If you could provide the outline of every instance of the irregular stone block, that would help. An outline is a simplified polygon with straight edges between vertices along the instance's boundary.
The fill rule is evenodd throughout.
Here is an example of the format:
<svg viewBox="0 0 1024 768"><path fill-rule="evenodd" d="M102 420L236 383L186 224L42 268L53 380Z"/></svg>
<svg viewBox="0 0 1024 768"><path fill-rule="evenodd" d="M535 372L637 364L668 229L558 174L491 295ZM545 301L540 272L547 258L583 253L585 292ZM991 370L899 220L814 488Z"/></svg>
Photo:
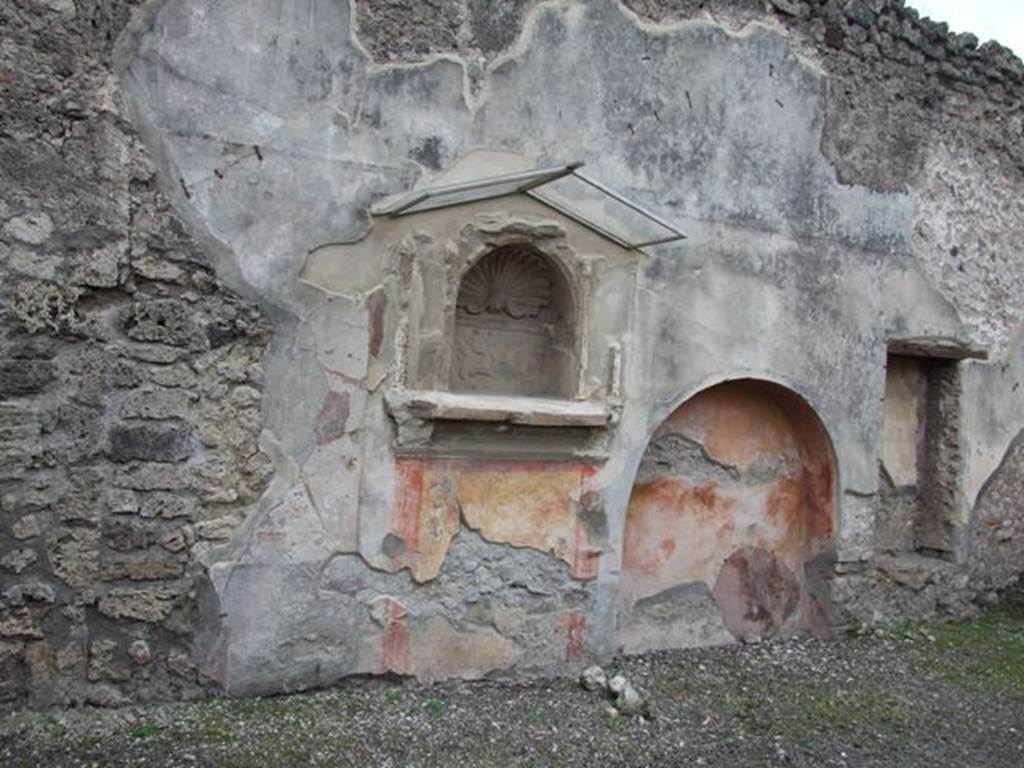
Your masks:
<svg viewBox="0 0 1024 768"><path fill-rule="evenodd" d="M187 280L187 273L177 265L163 258L155 256L146 256L139 258L133 259L131 265L132 269L138 276L148 280L178 284L184 284Z"/></svg>
<svg viewBox="0 0 1024 768"><path fill-rule="evenodd" d="M85 701L92 706L115 708L123 706L128 703L129 700L125 694L114 686L104 683L89 686L85 695Z"/></svg>
<svg viewBox="0 0 1024 768"><path fill-rule="evenodd" d="M645 713L646 709L646 702L634 686L627 679L620 690L616 691L615 707L621 714L628 715L639 715Z"/></svg>
<svg viewBox="0 0 1024 768"><path fill-rule="evenodd" d="M12 571L17 574L19 574L38 559L35 551L31 549L15 549L0 558L0 567Z"/></svg>
<svg viewBox="0 0 1024 768"><path fill-rule="evenodd" d="M136 390L126 395L121 408L121 416L127 419L151 419L156 420L184 418L189 414L198 397L194 392L178 389L147 388L142 390Z"/></svg>
<svg viewBox="0 0 1024 768"><path fill-rule="evenodd" d="M177 675L186 677L193 676L195 669L194 665L186 652L179 649L174 649L168 654L167 661L168 667L170 671Z"/></svg>
<svg viewBox="0 0 1024 768"><path fill-rule="evenodd" d="M140 343L122 345L116 349L119 354L132 359L150 363L165 364L173 363L185 355L186 351L180 348L161 344L147 344Z"/></svg>
<svg viewBox="0 0 1024 768"><path fill-rule="evenodd" d="M148 664L152 659L152 654L149 645L145 640L140 639L132 642L129 647L128 652L135 663L141 666Z"/></svg>
<svg viewBox="0 0 1024 768"><path fill-rule="evenodd" d="M3 230L5 234L19 241L29 244L37 245L43 243L53 234L53 221L47 213L40 211L36 211L23 214L10 219L4 226Z"/></svg>
<svg viewBox="0 0 1024 768"><path fill-rule="evenodd" d="M105 481L104 473L94 468L77 468L69 471L68 489L62 496L56 510L63 523L80 523L94 525L99 522L101 511L101 490Z"/></svg>
<svg viewBox="0 0 1024 768"><path fill-rule="evenodd" d="M155 549L140 553L121 553L105 556L103 560L101 576L105 581L116 581L120 580L141 581L160 580L180 577L184 572L185 564L163 549Z"/></svg>
<svg viewBox="0 0 1024 768"><path fill-rule="evenodd" d="M141 503L140 510L141 517L160 517L170 519L190 516L194 503L186 497L168 493L152 493L144 496Z"/></svg>
<svg viewBox="0 0 1024 768"><path fill-rule="evenodd" d="M580 683L584 689L593 692L605 692L608 688L608 680L605 671L599 666L594 665L586 668L581 674Z"/></svg>
<svg viewBox="0 0 1024 768"><path fill-rule="evenodd" d="M184 363L177 363L169 366L154 366L151 370L149 376L150 381L159 386L175 388L179 387L186 388L195 386L197 381L196 374Z"/></svg>
<svg viewBox="0 0 1024 768"><path fill-rule="evenodd" d="M238 448L253 444L260 429L261 418L258 409L237 410L218 401L211 400L202 404L198 420L197 437L206 447Z"/></svg>
<svg viewBox="0 0 1024 768"><path fill-rule="evenodd" d="M69 280L70 284L98 288L114 288L120 283L120 274L127 245L125 241L119 241L85 253L77 254L71 261L71 274Z"/></svg>
<svg viewBox="0 0 1024 768"><path fill-rule="evenodd" d="M29 601L40 602L52 604L55 602L55 594L52 586L38 582L27 582L14 585L5 590L3 594L8 604L12 606L20 606Z"/></svg>
<svg viewBox="0 0 1024 768"><path fill-rule="evenodd" d="M57 651L55 660L58 671L67 674L73 674L77 676L84 676L87 664L85 640L86 632L81 626L72 632L72 638Z"/></svg>
<svg viewBox="0 0 1024 768"><path fill-rule="evenodd" d="M249 385L241 385L234 388L231 392L229 398L229 402L234 406L238 408L257 407L261 404L261 394L259 390Z"/></svg>
<svg viewBox="0 0 1024 768"><path fill-rule="evenodd" d="M63 260L59 254L39 252L25 248L13 248L7 258L7 269L11 272L18 273L41 280L53 280L62 264Z"/></svg>
<svg viewBox="0 0 1024 768"><path fill-rule="evenodd" d="M89 663L87 676L90 681L107 680L124 681L130 678L131 670L124 658L124 654L118 641L107 638L93 640L89 647Z"/></svg>
<svg viewBox="0 0 1024 768"><path fill-rule="evenodd" d="M111 427L109 433L109 455L114 461L123 462L138 460L161 462L176 462L185 460L191 453L191 429L183 422L153 424L118 424Z"/></svg>
<svg viewBox="0 0 1024 768"><path fill-rule="evenodd" d="M0 398L15 397L42 393L56 378L53 362L38 360L2 360L0 364Z"/></svg>
<svg viewBox="0 0 1024 768"><path fill-rule="evenodd" d="M127 619L155 623L162 621L168 617L174 608L177 591L166 587L155 587L151 588L114 588L98 600L99 612L116 619Z"/></svg>
<svg viewBox="0 0 1024 768"><path fill-rule="evenodd" d="M140 507L137 495L133 491L115 488L107 490L107 508L114 514L133 514L140 512Z"/></svg>
<svg viewBox="0 0 1024 768"><path fill-rule="evenodd" d="M98 552L99 532L93 529L74 529L59 537L49 548L47 556L54 573L71 587L80 588L89 586L96 577L98 570Z"/></svg>
<svg viewBox="0 0 1024 768"><path fill-rule="evenodd" d="M133 389L143 384L145 380L143 372L137 367L129 361L121 359L110 360L108 371L108 378L110 385L116 388L127 389Z"/></svg>
<svg viewBox="0 0 1024 768"><path fill-rule="evenodd" d="M0 637L19 637L41 639L45 636L35 622L29 609L22 607L11 609L0 609Z"/></svg>
<svg viewBox="0 0 1024 768"><path fill-rule="evenodd" d="M195 534L200 538L215 541L228 541L240 522L236 516L225 516L218 518L199 522L194 526Z"/></svg>
<svg viewBox="0 0 1024 768"><path fill-rule="evenodd" d="M206 347L206 336L193 314L194 310L189 305L174 299L151 299L137 302L126 309L121 315L121 326L126 336L133 340L181 347L202 348Z"/></svg>
<svg viewBox="0 0 1024 768"><path fill-rule="evenodd" d="M158 537L159 531L153 523L132 522L124 522L119 520L110 523L104 527L104 540L108 547L115 551L124 551L147 548L155 543Z"/></svg>
<svg viewBox="0 0 1024 768"><path fill-rule="evenodd" d="M183 526L165 534L160 540L161 546L171 552L176 553L181 552L195 543L195 534L193 529L189 526Z"/></svg>
<svg viewBox="0 0 1024 768"><path fill-rule="evenodd" d="M39 514L31 514L23 517L16 521L12 526L11 531L15 539L22 540L33 538L42 534L42 522Z"/></svg>
<svg viewBox="0 0 1024 768"><path fill-rule="evenodd" d="M86 458L90 458L99 453L103 428L104 412L102 408L76 401L67 401L59 408L59 422L70 440L67 450L67 460L78 461Z"/></svg>
<svg viewBox="0 0 1024 768"><path fill-rule="evenodd" d="M191 468L187 465L143 462L134 462L116 468L113 477L113 483L116 487L143 491L160 490L188 490L192 484Z"/></svg>
<svg viewBox="0 0 1024 768"><path fill-rule="evenodd" d="M24 651L24 643L19 641L5 640L0 640L0 662L3 662L10 658L19 656Z"/></svg>
<svg viewBox="0 0 1024 768"><path fill-rule="evenodd" d="M76 311L76 303L80 295L80 289L59 286L44 282L26 281L17 286L11 306L14 318L31 334L46 330L54 332L68 331L73 333L81 325L81 319Z"/></svg>
<svg viewBox="0 0 1024 768"><path fill-rule="evenodd" d="M197 468L197 482L195 486L201 501L210 504L227 504L237 502L239 498L238 491L230 481L230 470L225 464L217 462L210 462Z"/></svg>
<svg viewBox="0 0 1024 768"><path fill-rule="evenodd" d="M44 477L36 474L31 485L26 484L11 491L0 495L0 508L12 516L24 513L42 512L48 509L52 503L54 489L57 485L56 478Z"/></svg>

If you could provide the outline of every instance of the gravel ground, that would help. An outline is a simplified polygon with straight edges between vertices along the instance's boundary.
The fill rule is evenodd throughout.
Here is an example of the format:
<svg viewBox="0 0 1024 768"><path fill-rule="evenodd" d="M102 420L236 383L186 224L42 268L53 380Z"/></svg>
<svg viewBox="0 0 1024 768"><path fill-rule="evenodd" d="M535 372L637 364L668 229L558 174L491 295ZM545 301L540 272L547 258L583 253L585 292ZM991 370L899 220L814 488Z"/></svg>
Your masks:
<svg viewBox="0 0 1024 768"><path fill-rule="evenodd" d="M0 719L0 763L11 766L449 766L762 766L973 766L992 768L1024 766L1024 599L1018 596L973 623L896 628L829 642L800 639L765 644L656 654L619 660L607 669L622 672L649 697L650 717L617 716L602 695L585 691L574 681L559 679L520 684L490 681L429 686L373 680L357 681L319 692L260 699L216 699L195 703L150 705L120 709L14 713Z"/></svg>

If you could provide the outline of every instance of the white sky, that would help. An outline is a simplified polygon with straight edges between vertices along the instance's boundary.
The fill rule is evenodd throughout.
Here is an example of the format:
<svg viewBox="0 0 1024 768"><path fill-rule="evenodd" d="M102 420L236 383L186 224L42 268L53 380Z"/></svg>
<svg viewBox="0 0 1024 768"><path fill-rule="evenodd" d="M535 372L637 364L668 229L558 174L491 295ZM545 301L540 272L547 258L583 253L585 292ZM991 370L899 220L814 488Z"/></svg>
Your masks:
<svg viewBox="0 0 1024 768"><path fill-rule="evenodd" d="M1019 56L1024 57L1024 0L908 0L907 4L918 10L922 16L927 16L936 21L946 21L954 32L970 32L976 35L982 43L992 38L1015 51Z"/></svg>

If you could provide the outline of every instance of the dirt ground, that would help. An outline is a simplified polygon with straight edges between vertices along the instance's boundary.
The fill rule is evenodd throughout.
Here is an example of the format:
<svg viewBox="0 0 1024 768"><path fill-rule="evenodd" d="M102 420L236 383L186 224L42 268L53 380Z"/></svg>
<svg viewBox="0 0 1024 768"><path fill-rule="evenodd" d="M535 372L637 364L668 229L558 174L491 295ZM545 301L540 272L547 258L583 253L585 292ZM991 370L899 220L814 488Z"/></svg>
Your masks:
<svg viewBox="0 0 1024 768"><path fill-rule="evenodd" d="M355 681L324 691L261 699L215 699L194 703L10 714L0 719L0 763L6 766L395 766L762 766L965 766L1019 768L1024 765L1024 602L1019 595L966 624L897 627L829 642L801 639L754 645L655 654L615 661L607 669L622 672L649 697L650 718L616 716L604 696L583 690L575 680L560 679L521 684L492 681L429 686L376 680Z"/></svg>

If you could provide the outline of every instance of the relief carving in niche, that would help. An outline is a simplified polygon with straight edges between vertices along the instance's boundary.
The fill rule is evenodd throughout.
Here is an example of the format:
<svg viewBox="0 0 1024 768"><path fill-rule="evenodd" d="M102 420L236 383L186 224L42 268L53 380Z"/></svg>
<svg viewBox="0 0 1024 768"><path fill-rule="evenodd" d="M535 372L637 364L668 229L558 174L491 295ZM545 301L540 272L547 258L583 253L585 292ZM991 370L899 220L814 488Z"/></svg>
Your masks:
<svg viewBox="0 0 1024 768"><path fill-rule="evenodd" d="M550 260L528 244L520 243L500 247L483 256L465 275L460 286L457 303L451 387L453 391L536 396L571 397L574 368L571 295L565 280Z"/></svg>
<svg viewBox="0 0 1024 768"><path fill-rule="evenodd" d="M508 247L499 250L480 260L464 277L458 297L458 308L472 315L488 313L504 313L515 319L537 317L543 308L550 304L552 291L551 268L525 247Z"/></svg>

